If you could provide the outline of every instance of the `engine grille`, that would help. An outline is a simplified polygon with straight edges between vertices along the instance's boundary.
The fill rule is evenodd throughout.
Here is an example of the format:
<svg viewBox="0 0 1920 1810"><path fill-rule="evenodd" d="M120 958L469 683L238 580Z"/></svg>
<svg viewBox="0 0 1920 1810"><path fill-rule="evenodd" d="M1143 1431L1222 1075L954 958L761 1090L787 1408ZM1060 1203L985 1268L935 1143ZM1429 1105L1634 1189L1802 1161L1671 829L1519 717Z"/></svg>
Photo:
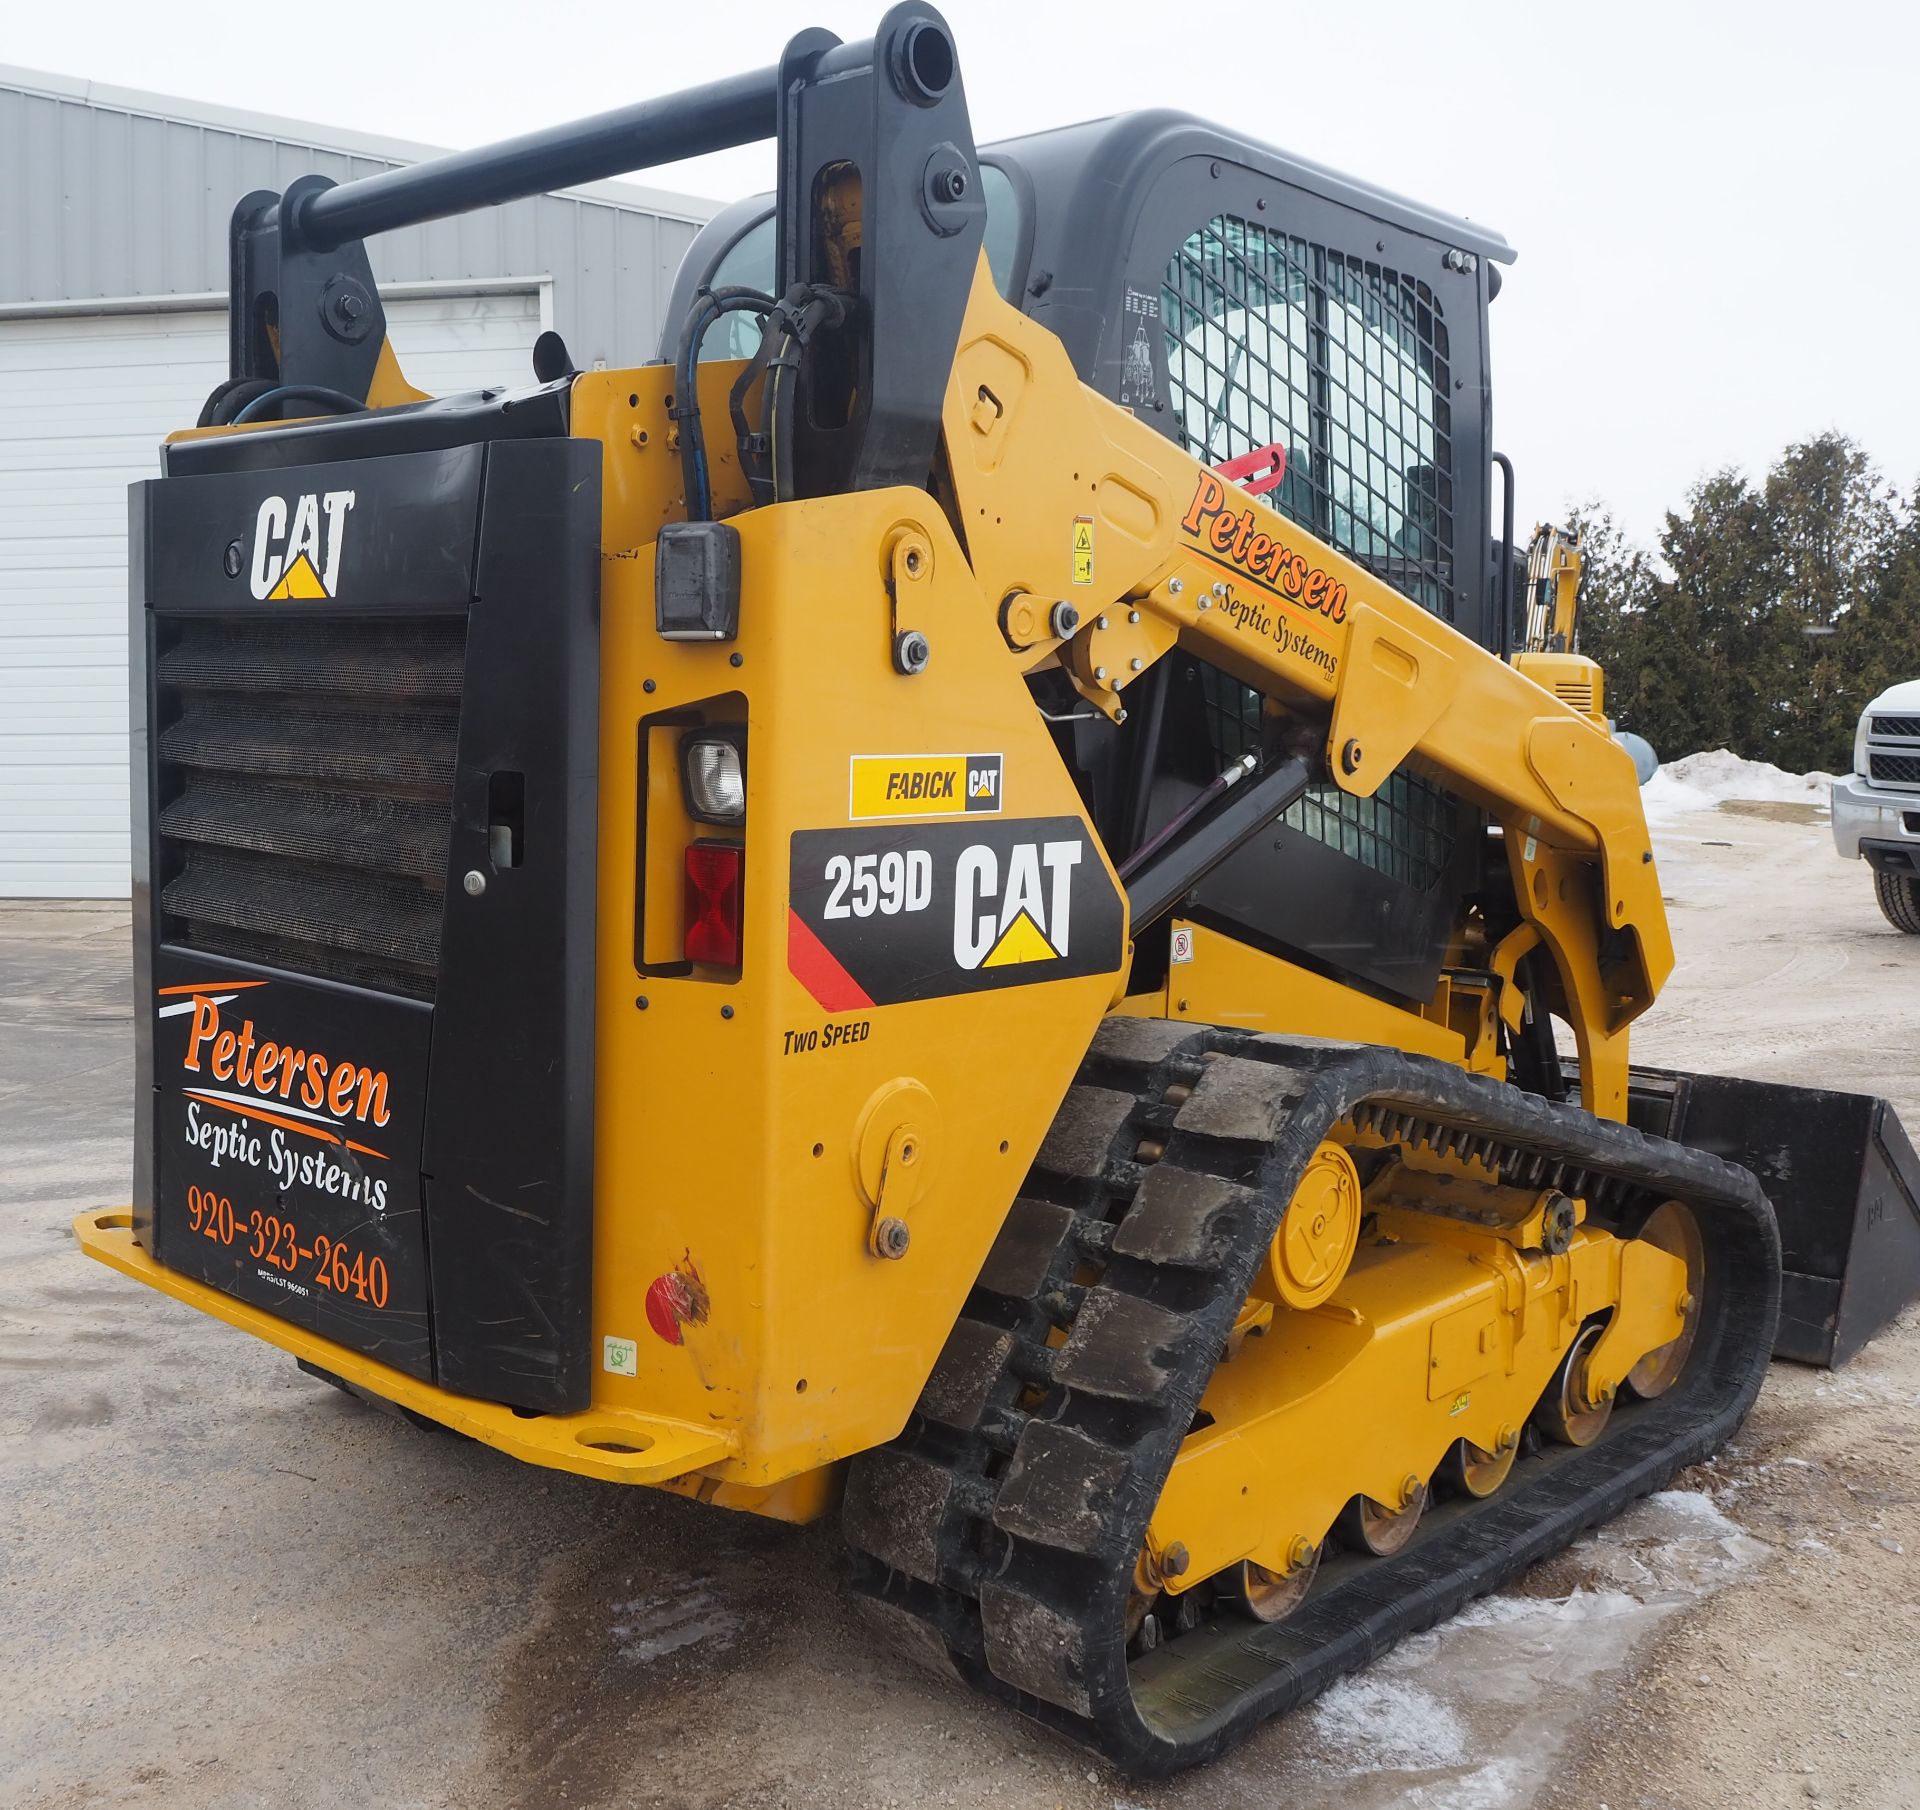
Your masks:
<svg viewBox="0 0 1920 1810"><path fill-rule="evenodd" d="M1869 736L1903 737L1920 738L1920 716L1875 716L1870 721Z"/></svg>
<svg viewBox="0 0 1920 1810"><path fill-rule="evenodd" d="M171 625L155 664L161 904L166 939L210 952L425 1000L432 999L437 964L464 656L462 617L397 620L189 620Z"/></svg>
<svg viewBox="0 0 1920 1810"><path fill-rule="evenodd" d="M1899 786L1920 786L1920 750L1910 753L1896 753L1870 747L1869 756L1869 778L1874 782Z"/></svg>

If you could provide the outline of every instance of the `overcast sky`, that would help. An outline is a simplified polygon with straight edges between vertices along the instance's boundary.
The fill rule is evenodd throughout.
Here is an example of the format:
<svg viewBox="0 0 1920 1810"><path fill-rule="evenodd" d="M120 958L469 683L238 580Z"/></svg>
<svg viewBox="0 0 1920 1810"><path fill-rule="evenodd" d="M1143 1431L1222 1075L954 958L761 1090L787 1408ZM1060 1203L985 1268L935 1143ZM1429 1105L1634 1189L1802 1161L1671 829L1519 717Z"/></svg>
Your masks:
<svg viewBox="0 0 1920 1810"><path fill-rule="evenodd" d="M1920 238L1913 223L1920 189L1920 10L1899 0L1492 2L1465 0L1268 0L1264 6L947 0L979 141L1147 105L1175 105L1499 229L1520 252L1492 315L1495 444L1516 460L1521 524L1596 496L1646 540L1698 476L1729 463L1759 473L1787 442L1833 427L1858 437L1903 491L1920 481ZM374 6L280 8L190 0L82 0L10 9L0 55L27 66L448 146L475 144L775 60L786 36L809 21L851 38L871 34L879 0L545 0L531 7L488 0L384 0ZM645 181L719 199L771 184L770 146L656 171Z"/></svg>

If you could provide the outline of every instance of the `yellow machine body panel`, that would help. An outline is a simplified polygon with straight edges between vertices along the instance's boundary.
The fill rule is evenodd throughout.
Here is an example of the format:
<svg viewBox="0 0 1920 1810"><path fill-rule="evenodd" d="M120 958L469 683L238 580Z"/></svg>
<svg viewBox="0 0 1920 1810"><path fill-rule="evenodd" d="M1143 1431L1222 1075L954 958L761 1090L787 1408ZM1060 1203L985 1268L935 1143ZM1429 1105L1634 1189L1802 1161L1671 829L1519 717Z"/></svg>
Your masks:
<svg viewBox="0 0 1920 1810"><path fill-rule="evenodd" d="M1511 660L1515 670L1532 679L1570 708L1606 727L1604 670L1589 657L1575 653L1518 651Z"/></svg>
<svg viewBox="0 0 1920 1810"><path fill-rule="evenodd" d="M660 368L579 379L575 430L606 445L602 644L599 955L594 1348L622 1364L595 1375L596 1400L727 1428L735 1450L710 1473L725 1484L760 1488L870 1447L899 1431L1121 975L1120 899L1109 868L943 514L923 492L870 492L740 513L743 583L739 639L726 645L664 642L655 632L651 542L680 485L665 410L669 373ZM1005 941L1026 983L928 997L862 1008L822 1006L790 963L794 835L853 833L865 790L934 756L991 755L1003 781L997 810L944 818L880 796L875 824L906 853L969 822L1057 842L1062 819L1082 826L1085 848L1061 905L1092 934L1102 894L1110 961L1096 972L1050 980L1066 925L1040 921L1034 942ZM673 907L687 831L669 752L668 788L640 790L653 739L695 720L744 722L750 737L741 972L660 972L678 966L678 917L645 963L634 876L664 879ZM889 662L896 610L930 636L939 682L905 683ZM876 1255L871 1234L879 1216L902 1219L910 1240L898 1259ZM703 378L717 415L737 367L716 366ZM1004 872L977 910L995 916L1013 877ZM1019 1067L981 1058L990 1049L1020 1051ZM952 903L935 940L952 941Z"/></svg>
<svg viewBox="0 0 1920 1810"><path fill-rule="evenodd" d="M1493 1043L1491 1024L1492 989L1444 981L1433 1005L1420 1012L1376 998L1209 927L1175 917L1171 929L1172 958L1166 983L1151 993L1130 993L1117 1009L1120 1013L1378 1043L1504 1077L1505 1064Z"/></svg>

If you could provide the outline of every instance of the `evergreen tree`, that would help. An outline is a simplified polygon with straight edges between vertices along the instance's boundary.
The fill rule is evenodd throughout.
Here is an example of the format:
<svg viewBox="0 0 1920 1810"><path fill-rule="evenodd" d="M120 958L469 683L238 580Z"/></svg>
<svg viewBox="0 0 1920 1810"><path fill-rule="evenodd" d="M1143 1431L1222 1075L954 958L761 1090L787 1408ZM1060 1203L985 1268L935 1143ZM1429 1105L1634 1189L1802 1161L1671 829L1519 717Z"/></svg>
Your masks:
<svg viewBox="0 0 1920 1810"><path fill-rule="evenodd" d="M1862 674L1885 656L1881 633L1888 576L1901 526L1894 494L1884 485L1865 452L1844 436L1828 434L1788 448L1767 477L1765 496L1779 559L1778 640L1787 666L1780 681L1780 715L1769 758L1789 770L1846 770L1858 711L1877 687L1862 689Z"/></svg>
<svg viewBox="0 0 1920 1810"><path fill-rule="evenodd" d="M1858 711L1887 683L1920 676L1920 490L1904 501L1886 485L1863 450L1843 435L1828 433L1787 448L1758 487L1735 469L1714 473L1691 488L1685 510L1666 515L1656 557L1628 542L1602 508L1583 511L1587 562L1580 645L1606 668L1609 712L1619 725L1646 736L1665 759L1719 746L1793 770L1846 770Z"/></svg>

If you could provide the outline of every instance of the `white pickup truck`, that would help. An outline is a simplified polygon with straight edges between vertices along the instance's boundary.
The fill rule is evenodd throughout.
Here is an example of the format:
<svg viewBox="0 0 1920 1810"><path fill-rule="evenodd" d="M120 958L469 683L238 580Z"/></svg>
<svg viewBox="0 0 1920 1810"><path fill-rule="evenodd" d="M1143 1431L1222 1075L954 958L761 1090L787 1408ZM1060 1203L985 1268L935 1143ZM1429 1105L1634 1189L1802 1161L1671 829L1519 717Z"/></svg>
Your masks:
<svg viewBox="0 0 1920 1810"><path fill-rule="evenodd" d="M1833 781L1831 817L1835 844L1842 857L1866 859L1872 868L1877 899L1887 920L1903 932L1920 935L1920 679L1891 686L1868 704L1860 718L1855 738L1852 774Z"/></svg>

